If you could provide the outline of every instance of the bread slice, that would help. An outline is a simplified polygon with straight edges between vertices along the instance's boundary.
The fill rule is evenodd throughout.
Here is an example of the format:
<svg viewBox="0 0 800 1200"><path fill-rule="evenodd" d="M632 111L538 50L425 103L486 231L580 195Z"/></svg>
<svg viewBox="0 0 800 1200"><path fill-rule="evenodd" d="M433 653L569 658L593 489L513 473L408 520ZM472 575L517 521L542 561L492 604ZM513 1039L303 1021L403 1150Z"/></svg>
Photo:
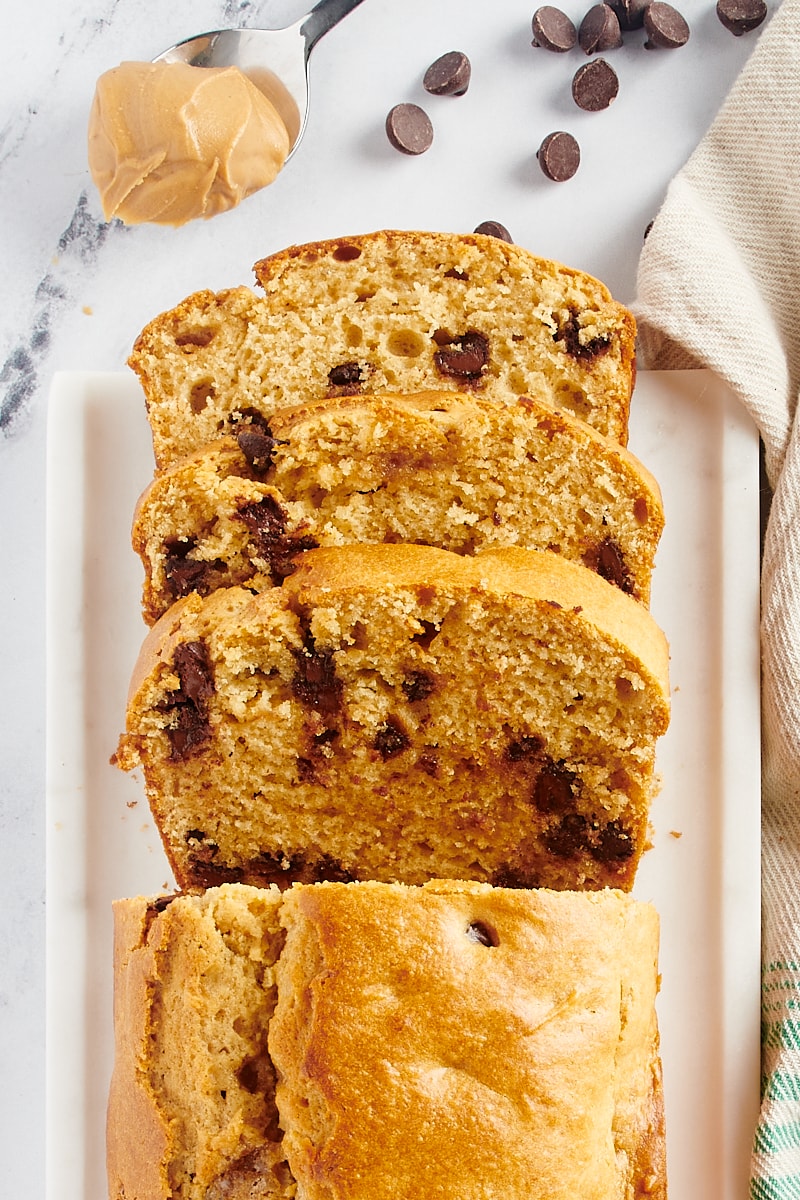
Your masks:
<svg viewBox="0 0 800 1200"><path fill-rule="evenodd" d="M561 1200L666 1197L662 1084L655 1002L658 983L658 917L652 906L614 891L587 893L506 890L446 880L418 888L374 883L297 886L284 893L229 884L197 897L122 900L115 903L115 1062L107 1123L111 1200L404 1200L435 1195L443 1200Z"/></svg>
<svg viewBox="0 0 800 1200"><path fill-rule="evenodd" d="M371 878L419 884L432 876L475 879L504 885L567 888L630 887L646 840L656 741L669 723L666 641L645 607L584 567L549 553L505 548L469 558L427 546L377 545L310 550L282 586L254 594L237 587L179 601L151 630L137 664L117 760L123 768L143 767L146 791L177 880L188 891L231 880L255 883Z"/></svg>
<svg viewBox="0 0 800 1200"><path fill-rule="evenodd" d="M606 287L591 277L488 235L382 231L375 233L292 247L255 265L263 297L246 288L199 292L154 320L139 335L129 361L143 384L159 469L257 415L269 420L276 409L344 393L416 392L433 389L471 390L505 403L523 394L564 408L624 444L635 368L635 322L630 312L612 299Z"/></svg>
<svg viewBox="0 0 800 1200"><path fill-rule="evenodd" d="M292 571L294 555L316 546L404 541L432 545L464 554L504 545L553 550L589 566L643 603L648 603L654 558L664 522L659 486L643 465L624 449L576 418L526 397L504 407L473 394L441 392L404 396L333 398L274 413L269 425L217 440L159 474L139 500L132 541L145 569L143 612L151 624L177 599L193 590L205 595L216 588L244 583L256 574L278 582Z"/></svg>

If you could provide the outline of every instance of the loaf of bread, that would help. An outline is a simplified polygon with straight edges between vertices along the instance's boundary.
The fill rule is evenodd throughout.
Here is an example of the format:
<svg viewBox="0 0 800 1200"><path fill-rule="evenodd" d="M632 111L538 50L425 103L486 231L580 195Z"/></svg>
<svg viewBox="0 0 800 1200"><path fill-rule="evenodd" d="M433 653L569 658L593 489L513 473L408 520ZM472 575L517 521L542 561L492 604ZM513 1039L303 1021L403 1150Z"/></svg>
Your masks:
<svg viewBox="0 0 800 1200"><path fill-rule="evenodd" d="M108 1118L110 1200L410 1200L435 1196L445 1200L628 1200L666 1197L663 1103L656 1014L658 919L653 907L615 891L583 893L493 889L487 885L438 881L421 888L374 883L301 885L284 892L228 884L198 897L123 900L115 904L115 1059Z"/></svg>
<svg viewBox="0 0 800 1200"><path fill-rule="evenodd" d="M591 571L549 552L500 548L470 558L434 548L401 544L309 550L283 585L254 594L243 588L219 589L203 600L196 593L175 604L149 632L135 672L117 762L124 768L142 767L150 805L179 885L188 891L227 881L258 883L376 878L415 884L436 877L476 879L506 886L570 888L630 887L647 838L656 740L668 725L667 646L648 610Z"/></svg>
<svg viewBox="0 0 800 1200"><path fill-rule="evenodd" d="M334 398L275 413L268 426L219 439L158 474L141 498L134 519L133 543L145 569L143 612L150 624L181 596L243 583L258 574L278 582L293 570L293 556L313 547L357 543L414 542L467 554L502 545L554 550L589 566L639 600L648 603L655 551L665 522L658 484L630 453L578 420L541 402L523 398L505 407L470 394L440 392L406 396Z"/></svg>
<svg viewBox="0 0 800 1200"><path fill-rule="evenodd" d="M629 311L613 300L605 286L589 276L487 235L385 231L294 247L256 264L256 275L265 295L258 297L247 288L197 293L150 323L138 337L129 361L144 387L157 465L160 469L255 416L270 420L276 409L340 394L425 391L432 389L472 390L503 403L523 395L546 400L576 415L606 435L624 443L635 368L635 322Z"/></svg>

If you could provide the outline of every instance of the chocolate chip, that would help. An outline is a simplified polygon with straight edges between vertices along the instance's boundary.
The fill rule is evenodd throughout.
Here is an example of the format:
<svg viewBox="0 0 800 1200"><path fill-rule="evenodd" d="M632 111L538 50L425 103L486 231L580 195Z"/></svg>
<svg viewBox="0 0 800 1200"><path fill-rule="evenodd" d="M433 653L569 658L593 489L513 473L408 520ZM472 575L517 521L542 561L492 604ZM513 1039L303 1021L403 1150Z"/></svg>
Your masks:
<svg viewBox="0 0 800 1200"><path fill-rule="evenodd" d="M644 13L644 27L649 39L645 43L645 49L672 49L681 47L688 41L690 34L689 26L683 17L675 8L661 0L653 0L647 6Z"/></svg>
<svg viewBox="0 0 800 1200"><path fill-rule="evenodd" d="M180 681L180 688L166 696L161 708L173 715L173 724L166 729L171 748L170 761L183 761L199 750L210 737L211 730L207 712L207 703L215 690L212 669L205 643L199 640L179 644L175 649L172 666Z"/></svg>
<svg viewBox="0 0 800 1200"><path fill-rule="evenodd" d="M267 494L259 501L241 507L236 515L245 524L251 535L257 556L267 560L273 581L281 581L295 570L294 558L297 554L317 547L319 543L311 535L286 534L287 514L274 497Z"/></svg>
<svg viewBox="0 0 800 1200"><path fill-rule="evenodd" d="M470 330L459 337L453 338L434 354L434 361L440 373L465 380L476 380L480 378L489 360L489 339L478 331Z"/></svg>
<svg viewBox="0 0 800 1200"><path fill-rule="evenodd" d="M175 344L184 349L189 349L204 348L209 345L216 335L218 329L211 327L198 327L198 328L186 330L175 335Z"/></svg>
<svg viewBox="0 0 800 1200"><path fill-rule="evenodd" d="M556 131L546 136L536 154L539 164L544 174L550 179L557 182L563 182L573 177L577 171L580 164L580 148L576 139L566 131Z"/></svg>
<svg viewBox="0 0 800 1200"><path fill-rule="evenodd" d="M621 30L629 31L643 27L644 11L650 0L608 0L609 5L618 17Z"/></svg>
<svg viewBox="0 0 800 1200"><path fill-rule="evenodd" d="M317 764L312 759L302 756L298 756L296 760L297 777L302 782L318 782L317 769Z"/></svg>
<svg viewBox="0 0 800 1200"><path fill-rule="evenodd" d="M386 133L391 144L398 150L409 155L418 155L424 153L431 146L433 139L433 129L429 118L423 109L412 103L401 103L392 108L386 119Z"/></svg>
<svg viewBox="0 0 800 1200"><path fill-rule="evenodd" d="M740 36L758 27L765 20L767 13L767 6L764 0L717 0L716 11L718 17L723 26L736 36Z"/></svg>
<svg viewBox="0 0 800 1200"><path fill-rule="evenodd" d="M557 857L564 858L570 858L587 849L590 843L590 839L586 819L578 813L568 813L555 828L548 831L544 836L544 841L548 851Z"/></svg>
<svg viewBox="0 0 800 1200"><path fill-rule="evenodd" d="M243 869L214 863L207 863L190 855L187 860L191 886L204 891L228 883L235 883L242 882L244 874Z"/></svg>
<svg viewBox="0 0 800 1200"><path fill-rule="evenodd" d="M273 496L267 495L260 501L241 506L236 515L247 526L263 557L268 555L272 546L281 539L284 533L288 517L285 511Z"/></svg>
<svg viewBox="0 0 800 1200"><path fill-rule="evenodd" d="M607 351L610 343L607 337L599 336L581 341L581 327L576 310L570 310L570 315L568 319L558 318L558 330L555 336L555 341L563 347L570 356L580 361L588 361Z"/></svg>
<svg viewBox="0 0 800 1200"><path fill-rule="evenodd" d="M328 373L328 396L342 396L359 394L372 369L371 363L354 360L349 360L332 366Z"/></svg>
<svg viewBox="0 0 800 1200"><path fill-rule="evenodd" d="M471 923L467 928L466 932L469 939L487 947L497 947L499 944L499 937L494 927L482 921L478 920Z"/></svg>
<svg viewBox="0 0 800 1200"><path fill-rule="evenodd" d="M191 884L205 889L228 882L246 882L252 885L263 886L275 884L283 890L295 882L312 883L324 881L353 882L355 878L339 861L326 853L315 857L296 854L288 855L280 851L273 853L264 850L260 855L237 866L227 865L212 861L205 861L201 853L190 857ZM218 851L216 845L212 843L214 854Z"/></svg>
<svg viewBox="0 0 800 1200"><path fill-rule="evenodd" d="M212 669L206 645L202 640L180 643L173 653L173 668L179 677L181 693L195 706L202 707L215 692Z"/></svg>
<svg viewBox="0 0 800 1200"><path fill-rule="evenodd" d="M236 434L236 441L251 469L258 474L263 474L271 466L275 449L279 443L272 436L268 428L262 428L258 426L250 426L241 429Z"/></svg>
<svg viewBox="0 0 800 1200"><path fill-rule="evenodd" d="M515 762L535 760L540 757L544 748L544 741L536 735L525 735L510 743L506 750L506 756L510 762Z"/></svg>
<svg viewBox="0 0 800 1200"><path fill-rule="evenodd" d="M189 829L184 837L190 856L191 861L195 867L203 866L211 868L215 867L215 859L219 852L219 845L202 830L198 829ZM219 869L225 871L234 870L220 865Z"/></svg>
<svg viewBox="0 0 800 1200"><path fill-rule="evenodd" d="M498 222L489 220L481 223L475 228L474 232L480 234L491 236L509 243L513 244L513 239L508 230L505 226Z"/></svg>
<svg viewBox="0 0 800 1200"><path fill-rule="evenodd" d="M577 32L574 24L568 16L559 9L553 6L546 5L537 9L532 17L533 46L542 48L555 52L567 52L575 46L577 39Z"/></svg>
<svg viewBox="0 0 800 1200"><path fill-rule="evenodd" d="M603 53L620 47L623 43L621 34L619 18L609 4L601 3L593 6L585 15L578 32L578 40L581 47L588 56L594 53Z"/></svg>
<svg viewBox="0 0 800 1200"><path fill-rule="evenodd" d="M253 407L245 407L241 409L235 409L229 414L228 421L236 437L237 433L246 428L259 429L271 438L271 431L266 417L261 411Z"/></svg>
<svg viewBox="0 0 800 1200"><path fill-rule="evenodd" d="M590 549L584 556L583 560L586 566L627 594L632 594L634 589L633 581L626 565L624 557L619 547L613 539L607 538Z"/></svg>
<svg viewBox="0 0 800 1200"><path fill-rule="evenodd" d="M323 854L315 861L310 861L304 869L304 877L303 882L334 882L349 883L355 881L355 876L345 869L342 863L331 855Z"/></svg>
<svg viewBox="0 0 800 1200"><path fill-rule="evenodd" d="M410 703L418 702L427 699L435 689L435 681L428 672L416 670L409 673L402 682L401 687L407 699Z"/></svg>
<svg viewBox="0 0 800 1200"><path fill-rule="evenodd" d="M410 744L410 739L399 723L394 718L390 718L377 732L374 741L374 748L380 753L381 757L385 760L395 757L406 750Z"/></svg>
<svg viewBox="0 0 800 1200"><path fill-rule="evenodd" d="M327 375L330 383L335 386L341 386L361 382L361 369L358 361L352 360L337 365L331 368Z"/></svg>
<svg viewBox="0 0 800 1200"><path fill-rule="evenodd" d="M597 861L607 863L626 861L634 854L634 844L630 833L623 827L619 821L613 820L599 832L596 844L591 847L591 854Z"/></svg>
<svg viewBox="0 0 800 1200"><path fill-rule="evenodd" d="M533 797L535 806L538 811L545 814L561 814L572 808L574 802L572 785L576 777L574 773L568 770L561 764L550 762L540 771L535 781Z"/></svg>
<svg viewBox="0 0 800 1200"><path fill-rule="evenodd" d="M616 72L604 59L598 58L583 65L575 73L572 83L572 95L575 102L582 110L592 112L601 111L609 107L619 93L619 82Z"/></svg>
<svg viewBox="0 0 800 1200"><path fill-rule="evenodd" d="M309 749L310 757L298 756L296 761L298 777L304 781L319 782L318 769L323 766L331 751L325 752L325 748L331 746L340 736L340 732L334 728L329 728L311 736Z"/></svg>
<svg viewBox="0 0 800 1200"><path fill-rule="evenodd" d="M532 870L510 864L503 864L492 873L491 880L491 885L498 888L519 889L530 889L539 887L539 876Z"/></svg>
<svg viewBox="0 0 800 1200"><path fill-rule="evenodd" d="M342 683L336 676L332 650L318 651L309 635L303 650L293 649L297 670L292 680L292 692L301 702L321 713L333 713L339 708L342 691Z"/></svg>
<svg viewBox="0 0 800 1200"><path fill-rule="evenodd" d="M287 856L280 854L263 853L259 858L247 863L245 873L248 878L257 878L263 882L277 882L283 887L291 882L314 883L323 881L336 882L352 882L354 878L339 861L326 854L313 858L298 854Z"/></svg>
<svg viewBox="0 0 800 1200"><path fill-rule="evenodd" d="M205 595L212 588L212 574L215 570L225 570L225 565L221 560L203 561L187 557L196 547L196 538L164 542L164 570L167 588L172 598L177 599L185 596L194 591Z"/></svg>
<svg viewBox="0 0 800 1200"><path fill-rule="evenodd" d="M433 95L448 95L459 96L465 94L469 86L471 75L471 64L467 55L459 51L451 51L441 56L430 65L423 78L423 88Z"/></svg>

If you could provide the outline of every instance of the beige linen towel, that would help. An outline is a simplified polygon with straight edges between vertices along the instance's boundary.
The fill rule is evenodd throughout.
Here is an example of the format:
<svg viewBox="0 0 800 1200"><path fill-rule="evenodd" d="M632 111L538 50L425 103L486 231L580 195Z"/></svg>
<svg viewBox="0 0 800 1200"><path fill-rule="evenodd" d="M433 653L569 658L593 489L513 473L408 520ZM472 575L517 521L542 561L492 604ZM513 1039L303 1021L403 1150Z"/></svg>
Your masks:
<svg viewBox="0 0 800 1200"><path fill-rule="evenodd" d="M773 498L764 547L762 574L762 1011L763 1017L761 1118L754 1139L750 1196L758 1200L800 1200L800 429L798 425L798 392L800 388L800 0L785 0L759 39L747 64L706 136L672 183L641 253L636 308L644 366L652 368L709 367L724 378L752 415L760 431Z"/></svg>

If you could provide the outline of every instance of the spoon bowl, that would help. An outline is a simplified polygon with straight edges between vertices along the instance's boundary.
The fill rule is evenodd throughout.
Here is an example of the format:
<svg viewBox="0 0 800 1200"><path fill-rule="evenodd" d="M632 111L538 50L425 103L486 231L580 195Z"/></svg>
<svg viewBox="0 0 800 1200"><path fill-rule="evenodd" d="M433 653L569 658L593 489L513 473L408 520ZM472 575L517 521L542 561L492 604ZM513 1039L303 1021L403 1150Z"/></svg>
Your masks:
<svg viewBox="0 0 800 1200"><path fill-rule="evenodd" d="M290 142L288 160L297 148L306 127L309 105L308 62L311 51L320 38L357 6L363 0L321 0L311 11L290 26L279 29L229 29L213 31L188 38L163 51L154 62L180 62L199 67L237 67L261 90L274 105L287 128Z"/></svg>

